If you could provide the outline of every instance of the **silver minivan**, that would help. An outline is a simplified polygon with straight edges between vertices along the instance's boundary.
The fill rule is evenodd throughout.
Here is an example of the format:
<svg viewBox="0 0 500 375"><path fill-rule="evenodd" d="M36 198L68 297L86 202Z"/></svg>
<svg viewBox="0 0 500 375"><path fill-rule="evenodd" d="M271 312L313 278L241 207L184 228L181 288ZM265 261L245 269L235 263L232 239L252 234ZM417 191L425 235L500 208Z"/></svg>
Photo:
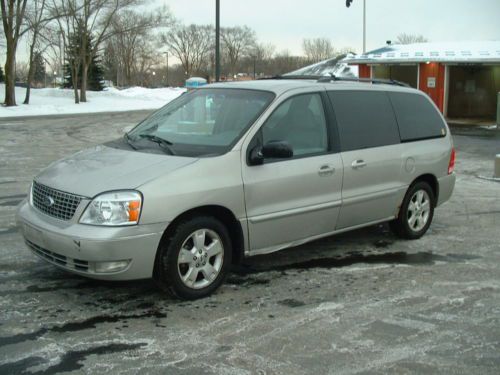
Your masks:
<svg viewBox="0 0 500 375"><path fill-rule="evenodd" d="M17 221L28 247L41 258L63 269L95 279L122 280L153 278L160 287L181 298L192 299L206 296L220 286L231 266L246 256L269 253L334 234L387 221L398 236L409 239L420 238L430 226L435 208L450 198L455 184L454 166L455 154L447 124L431 100L420 91L394 84L372 84L323 79L280 79L214 84L184 94L149 116L122 138L82 151L52 164L35 177L27 199L18 209Z"/></svg>

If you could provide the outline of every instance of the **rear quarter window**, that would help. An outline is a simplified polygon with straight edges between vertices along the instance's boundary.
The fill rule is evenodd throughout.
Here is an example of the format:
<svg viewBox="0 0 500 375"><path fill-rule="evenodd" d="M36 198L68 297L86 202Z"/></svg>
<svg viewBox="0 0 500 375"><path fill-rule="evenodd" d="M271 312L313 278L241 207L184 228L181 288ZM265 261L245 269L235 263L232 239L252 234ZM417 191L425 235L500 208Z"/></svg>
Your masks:
<svg viewBox="0 0 500 375"><path fill-rule="evenodd" d="M389 96L394 108L400 132L402 142L406 142L434 138L446 136L446 127L439 113L427 98L422 95L409 93L403 93L389 92Z"/></svg>
<svg viewBox="0 0 500 375"><path fill-rule="evenodd" d="M329 91L328 94L333 106L340 136L342 151L348 151L396 144L400 143L400 137L393 109L387 93L382 91L342 91Z"/></svg>

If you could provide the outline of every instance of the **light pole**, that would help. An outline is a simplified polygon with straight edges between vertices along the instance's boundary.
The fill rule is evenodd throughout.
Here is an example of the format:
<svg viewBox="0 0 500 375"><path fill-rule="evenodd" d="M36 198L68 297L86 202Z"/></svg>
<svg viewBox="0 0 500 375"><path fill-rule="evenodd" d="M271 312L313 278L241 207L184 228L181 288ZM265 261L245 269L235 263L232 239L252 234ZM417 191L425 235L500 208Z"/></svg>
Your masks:
<svg viewBox="0 0 500 375"><path fill-rule="evenodd" d="M215 35L216 39L215 48L215 78L216 82L220 82L220 0L216 0L216 22Z"/></svg>
<svg viewBox="0 0 500 375"><path fill-rule="evenodd" d="M256 77L256 55L254 55L253 58L253 78L255 81Z"/></svg>
<svg viewBox="0 0 500 375"><path fill-rule="evenodd" d="M119 72L120 66L118 62L117 61L116 70L116 86L118 89L119 85Z"/></svg>
<svg viewBox="0 0 500 375"><path fill-rule="evenodd" d="M366 0L363 0L363 54L367 53L366 52Z"/></svg>
<svg viewBox="0 0 500 375"><path fill-rule="evenodd" d="M166 77L167 75L167 88L168 86L168 50L167 52L163 52L167 57L167 72Z"/></svg>
<svg viewBox="0 0 500 375"><path fill-rule="evenodd" d="M64 30L62 30L59 32L59 36L60 62L60 74L63 79L64 76L64 72L65 52L65 39Z"/></svg>
<svg viewBox="0 0 500 375"><path fill-rule="evenodd" d="M367 53L366 52L366 0L363 0L363 54ZM350 7L351 4L353 0L346 0L346 7Z"/></svg>

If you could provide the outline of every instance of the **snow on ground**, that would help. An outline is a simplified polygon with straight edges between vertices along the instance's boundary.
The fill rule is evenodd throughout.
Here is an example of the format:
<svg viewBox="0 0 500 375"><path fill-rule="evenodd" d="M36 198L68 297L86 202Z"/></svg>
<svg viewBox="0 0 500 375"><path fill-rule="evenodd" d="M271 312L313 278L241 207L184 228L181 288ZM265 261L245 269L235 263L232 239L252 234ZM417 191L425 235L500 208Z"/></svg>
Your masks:
<svg viewBox="0 0 500 375"><path fill-rule="evenodd" d="M16 102L19 104L15 107L8 107L0 106L0 118L5 117L32 116L62 114L126 111L159 108L177 97L186 90L183 88L160 88L152 89L140 87L133 87L128 89L120 90L113 88L108 88L104 91L98 92L87 91L87 103L74 104L73 89L45 88L31 90L30 104L26 105L22 104L25 94L25 88L16 87ZM4 84L0 84L0 103L4 102L5 89Z"/></svg>

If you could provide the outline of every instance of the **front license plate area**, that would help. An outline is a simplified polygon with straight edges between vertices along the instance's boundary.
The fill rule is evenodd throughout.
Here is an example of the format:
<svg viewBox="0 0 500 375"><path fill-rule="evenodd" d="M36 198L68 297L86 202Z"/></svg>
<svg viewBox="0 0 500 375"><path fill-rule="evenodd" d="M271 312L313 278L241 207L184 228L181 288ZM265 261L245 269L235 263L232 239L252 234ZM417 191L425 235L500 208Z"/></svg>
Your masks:
<svg viewBox="0 0 500 375"><path fill-rule="evenodd" d="M43 232L27 224L24 224L24 235L27 240L41 247L44 247Z"/></svg>

